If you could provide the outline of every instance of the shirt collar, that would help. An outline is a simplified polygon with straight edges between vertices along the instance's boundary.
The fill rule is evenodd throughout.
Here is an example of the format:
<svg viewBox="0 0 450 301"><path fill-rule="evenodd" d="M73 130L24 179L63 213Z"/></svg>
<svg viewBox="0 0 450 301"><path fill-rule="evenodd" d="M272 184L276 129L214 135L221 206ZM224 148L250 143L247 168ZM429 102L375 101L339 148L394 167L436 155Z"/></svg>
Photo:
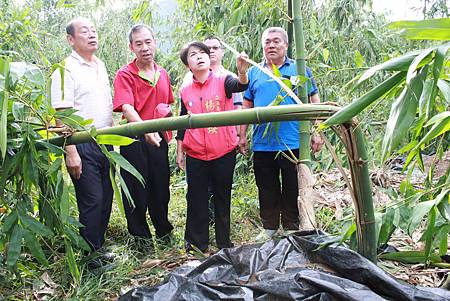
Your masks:
<svg viewBox="0 0 450 301"><path fill-rule="evenodd" d="M213 73L210 69L208 76L208 77L204 83L199 82L201 81L196 80L194 76L192 74L192 80L194 84L202 86L203 85L209 82L209 81L213 75Z"/></svg>
<svg viewBox="0 0 450 301"><path fill-rule="evenodd" d="M137 66L136 61L138 59L134 58L132 62L130 62L128 66L131 73L136 74L134 75L139 75L139 70ZM161 71L161 67L154 62L154 65L155 71Z"/></svg>
<svg viewBox="0 0 450 301"><path fill-rule="evenodd" d="M75 59L81 64L92 65L92 62L89 62L87 61L82 57L74 50L72 50L71 56ZM98 59L94 54L93 58L95 63L98 63Z"/></svg>
<svg viewBox="0 0 450 301"><path fill-rule="evenodd" d="M279 68L280 69L286 65L290 65L294 63L295 63L294 60L291 59L286 56L285 59L285 61L283 63ZM268 67L267 63L268 62L264 59L261 63L262 66L267 67Z"/></svg>

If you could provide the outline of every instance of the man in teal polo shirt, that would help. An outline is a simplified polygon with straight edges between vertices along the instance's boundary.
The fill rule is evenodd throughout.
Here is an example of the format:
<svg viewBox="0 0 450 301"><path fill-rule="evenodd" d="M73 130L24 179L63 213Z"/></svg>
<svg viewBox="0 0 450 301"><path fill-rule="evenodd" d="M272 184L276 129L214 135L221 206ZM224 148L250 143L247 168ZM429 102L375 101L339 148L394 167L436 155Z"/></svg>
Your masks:
<svg viewBox="0 0 450 301"><path fill-rule="evenodd" d="M271 237L276 233L280 225L280 218L282 227L286 231L299 229L299 215L297 203L298 187L296 166L278 152L285 152L288 157L291 150L298 159L299 147L299 126L297 121L279 122L277 126L272 123L257 125L253 126L253 155L254 170L258 191L260 207L260 214L265 231L257 238ZM295 62L286 56L288 45L288 37L286 31L279 27L272 27L265 30L262 36L262 44L265 58L261 65L272 72L275 64L283 78L289 79L295 84L297 76L297 68ZM263 107L269 105L280 95L284 98L280 105L296 104L294 100L286 94L276 82L258 68L252 67L249 72L249 86L244 95L243 108ZM312 103L320 102L318 90L310 69L306 68L306 74L309 79L307 83L309 99ZM241 125L239 145L240 152L246 155L248 148L246 135L247 125ZM319 151L323 144L320 136L312 135L311 146L313 152Z"/></svg>

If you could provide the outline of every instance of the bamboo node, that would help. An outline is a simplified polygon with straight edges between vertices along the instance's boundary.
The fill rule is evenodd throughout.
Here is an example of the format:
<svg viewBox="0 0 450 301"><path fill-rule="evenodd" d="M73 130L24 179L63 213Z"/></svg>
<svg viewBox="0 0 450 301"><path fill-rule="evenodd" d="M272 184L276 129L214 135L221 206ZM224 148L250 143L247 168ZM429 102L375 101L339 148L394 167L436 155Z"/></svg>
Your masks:
<svg viewBox="0 0 450 301"><path fill-rule="evenodd" d="M375 220L370 220L368 221L362 220L361 219L359 223L363 225L375 224Z"/></svg>
<svg viewBox="0 0 450 301"><path fill-rule="evenodd" d="M365 160L361 158L360 158L355 162L359 165L363 165L368 163L368 160Z"/></svg>

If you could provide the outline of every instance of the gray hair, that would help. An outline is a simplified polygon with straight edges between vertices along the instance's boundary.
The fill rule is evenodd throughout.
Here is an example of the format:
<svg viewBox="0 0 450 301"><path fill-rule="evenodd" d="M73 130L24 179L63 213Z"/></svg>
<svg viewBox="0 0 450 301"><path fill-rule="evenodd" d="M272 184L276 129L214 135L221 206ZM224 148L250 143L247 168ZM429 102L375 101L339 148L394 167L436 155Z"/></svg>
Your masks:
<svg viewBox="0 0 450 301"><path fill-rule="evenodd" d="M155 36L153 31L151 27L145 24L135 24L137 25L133 25L128 34L128 38L131 45L132 43L132 35L135 33L140 31L145 28L146 29L149 31L153 39L155 39Z"/></svg>
<svg viewBox="0 0 450 301"><path fill-rule="evenodd" d="M280 27L269 27L263 32L261 42L262 40L262 45L264 45L264 42L267 37L268 34L273 32L277 32L282 34L283 40L287 43L289 43L288 38L287 32L282 28Z"/></svg>

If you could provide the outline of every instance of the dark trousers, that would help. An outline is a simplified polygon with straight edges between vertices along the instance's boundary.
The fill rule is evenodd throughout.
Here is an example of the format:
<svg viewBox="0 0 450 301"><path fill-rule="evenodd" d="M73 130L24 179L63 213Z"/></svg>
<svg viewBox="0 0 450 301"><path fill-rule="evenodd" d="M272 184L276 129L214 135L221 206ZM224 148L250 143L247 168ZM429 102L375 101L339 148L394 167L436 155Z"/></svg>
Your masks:
<svg viewBox="0 0 450 301"><path fill-rule="evenodd" d="M268 152L256 151L254 154L254 172L258 189L260 208L260 214L264 229L278 230L281 216L281 223L284 229L289 230L298 230L299 224L299 215L297 203L298 189L297 175L296 166L283 156L277 152ZM292 151L298 158L298 149ZM286 150L286 155L291 155ZM280 173L281 175L281 183L280 180Z"/></svg>
<svg viewBox="0 0 450 301"><path fill-rule="evenodd" d="M108 159L101 151L98 145L92 142L80 144L76 146L78 152L82 162L82 173L78 180L72 179L75 189L77 202L79 213L79 222L85 226L80 229L80 233L94 251L100 248L103 244L105 239L104 237L111 213L113 192L109 174L110 164ZM110 146L107 149L112 150Z"/></svg>
<svg viewBox="0 0 450 301"><path fill-rule="evenodd" d="M188 187L187 198L187 216L185 236L185 240L190 244L194 245L202 251L204 251L208 248L209 236L209 227L208 204L209 199L208 190L208 184L210 179L214 191L215 227L215 235L218 248L224 248L233 246L230 240L230 214L231 192L234 170L236 159L236 155L235 150L217 159L209 161L204 161L187 156L186 161L186 174Z"/></svg>
<svg viewBox="0 0 450 301"><path fill-rule="evenodd" d="M140 173L143 177L145 182L145 188L132 174L121 168L121 174L133 199L135 208L122 190L122 195L129 233L135 236L146 238L151 238L151 234L147 220L146 215L148 211L158 239L172 232L173 227L168 219L168 206L170 198L169 184L170 178L170 174L168 158L168 146L166 141L162 140L159 147L153 146L145 142L142 137L141 141L135 142L130 145L121 147L120 152Z"/></svg>

